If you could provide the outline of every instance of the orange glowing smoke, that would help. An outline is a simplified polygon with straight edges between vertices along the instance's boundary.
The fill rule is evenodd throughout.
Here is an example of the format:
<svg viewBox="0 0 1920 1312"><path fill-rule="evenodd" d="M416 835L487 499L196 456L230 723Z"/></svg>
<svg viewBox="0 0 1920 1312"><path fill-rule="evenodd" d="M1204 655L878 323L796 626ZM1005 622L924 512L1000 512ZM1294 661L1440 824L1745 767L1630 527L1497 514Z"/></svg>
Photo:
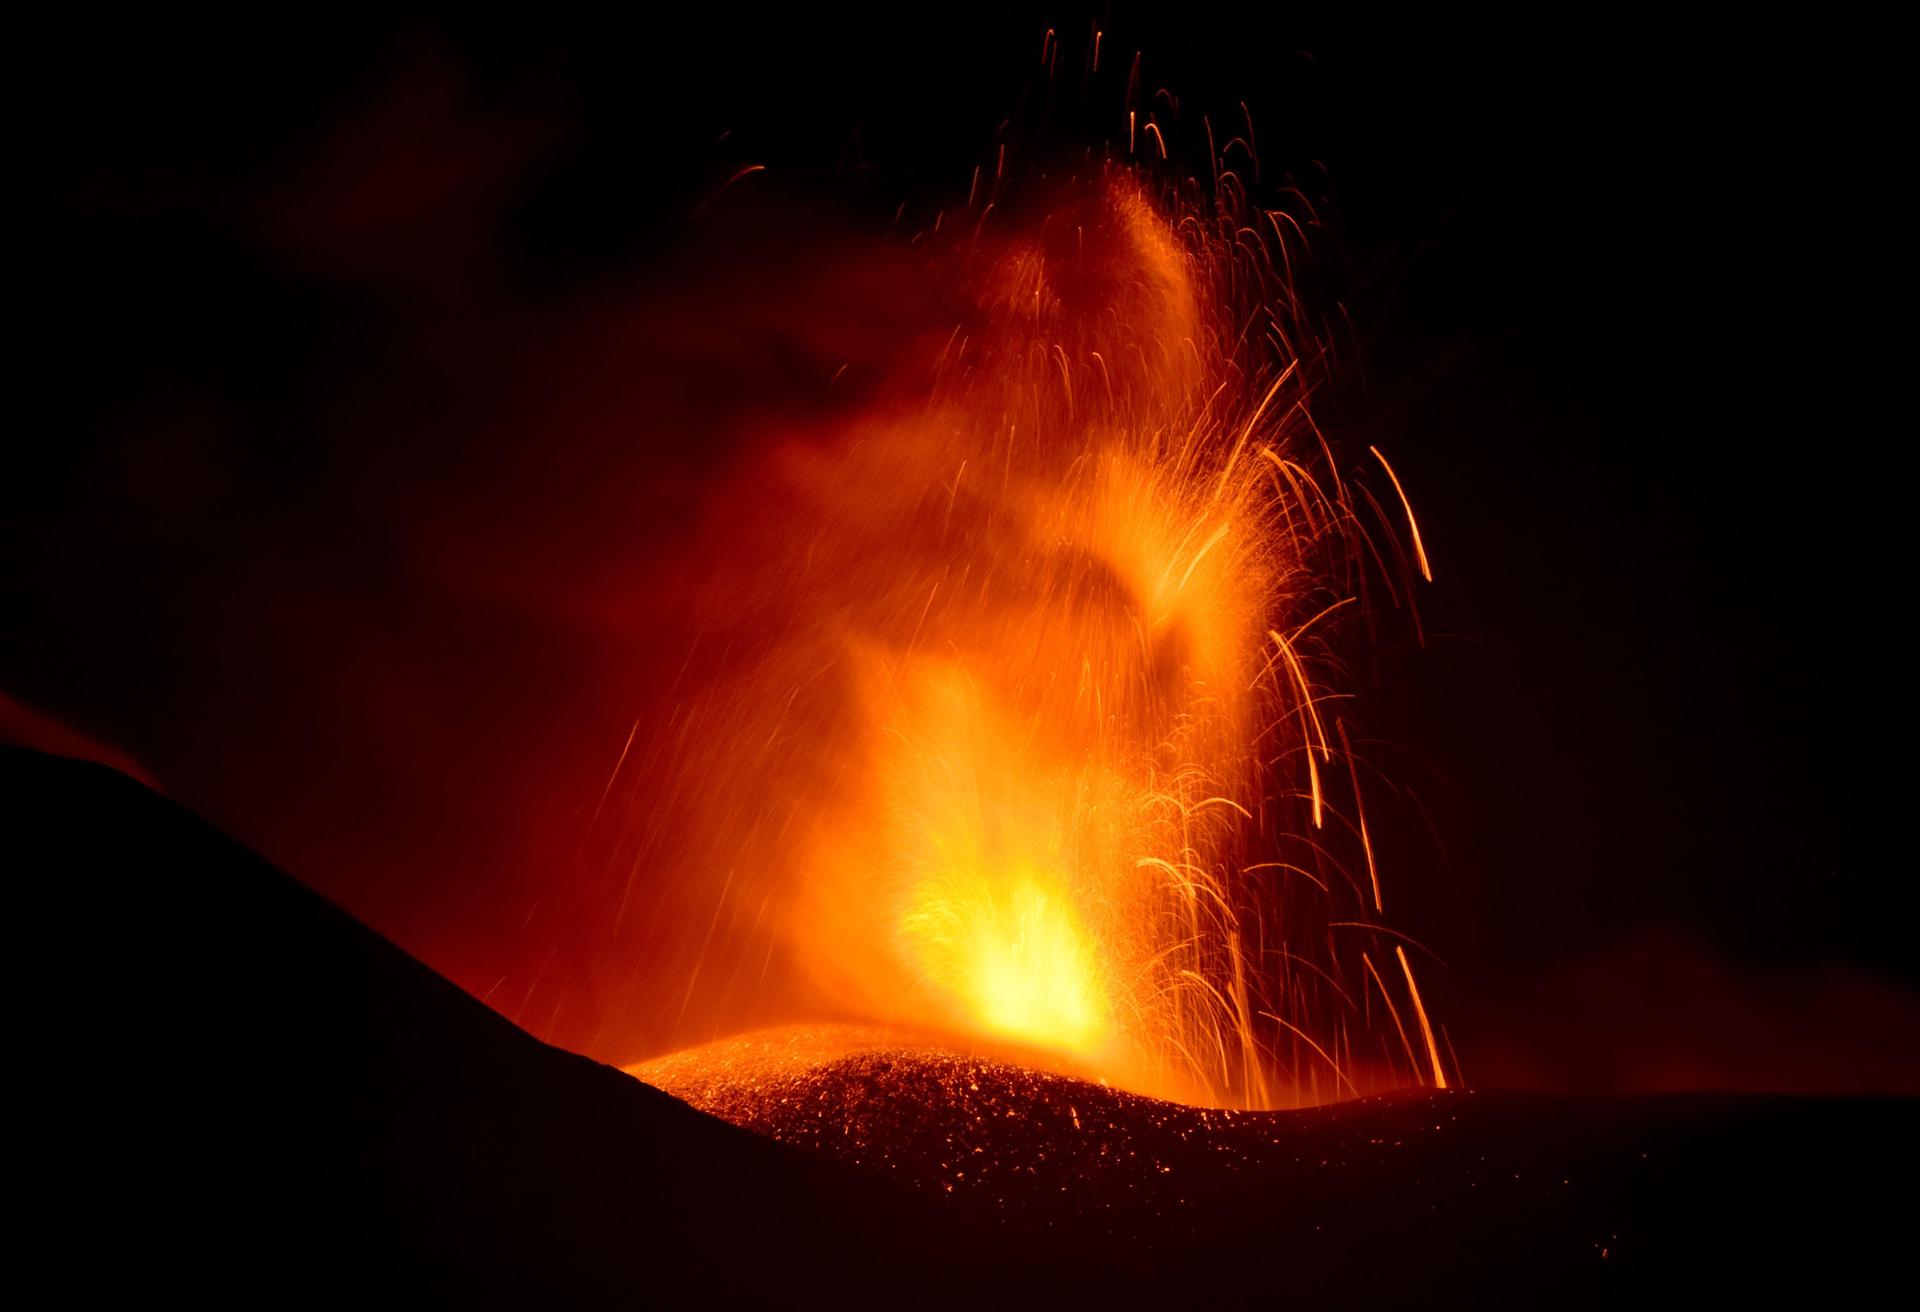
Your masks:
<svg viewBox="0 0 1920 1312"><path fill-rule="evenodd" d="M781 442L718 497L704 558L686 593L710 633L638 801L637 863L713 884L712 910L681 1007L772 986L785 962L826 1007L880 1023L1031 1046L1142 1093L1260 1108L1344 1096L1384 1082L1444 1081L1442 1058L1404 951L1398 980L1375 970L1383 903L1340 700L1326 685L1334 636L1368 586L1394 591L1428 566L1411 513L1389 468L1391 515L1354 474L1341 474L1308 409L1326 367L1286 271L1304 252L1291 216L1250 210L1229 176L1204 210L1162 202L1125 166L1102 165L1022 199L1009 189L925 238L930 282L964 288L950 327L854 424Z"/></svg>

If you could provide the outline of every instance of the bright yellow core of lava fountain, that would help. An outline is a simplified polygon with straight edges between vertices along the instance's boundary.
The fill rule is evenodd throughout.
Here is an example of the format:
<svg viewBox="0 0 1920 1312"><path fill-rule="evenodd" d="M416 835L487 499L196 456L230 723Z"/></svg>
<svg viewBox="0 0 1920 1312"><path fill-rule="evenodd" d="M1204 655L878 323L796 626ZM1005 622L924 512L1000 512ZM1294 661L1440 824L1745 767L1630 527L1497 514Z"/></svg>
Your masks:
<svg viewBox="0 0 1920 1312"><path fill-rule="evenodd" d="M1043 1047L1092 1056L1103 1045L1110 1022L1093 955L1069 908L1027 872L1002 880L975 878L956 881L951 890L925 888L902 920L902 934L929 972L944 981L988 1031Z"/></svg>

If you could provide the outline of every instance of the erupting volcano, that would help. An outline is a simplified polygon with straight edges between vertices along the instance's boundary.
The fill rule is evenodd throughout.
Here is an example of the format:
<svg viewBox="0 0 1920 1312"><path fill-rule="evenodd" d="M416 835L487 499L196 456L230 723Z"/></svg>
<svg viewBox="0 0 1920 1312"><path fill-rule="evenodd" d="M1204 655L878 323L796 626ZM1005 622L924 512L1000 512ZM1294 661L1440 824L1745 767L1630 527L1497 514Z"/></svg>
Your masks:
<svg viewBox="0 0 1920 1312"><path fill-rule="evenodd" d="M789 953L828 1008L871 1022L1029 1048L1128 1089L1214 1106L1294 1106L1414 1082L1446 1088L1449 1067L1403 938L1389 924L1366 821L1367 770L1352 746L1349 701L1337 687L1340 638L1373 610L1412 610L1411 589L1430 572L1411 506L1378 450L1356 468L1314 421L1313 406L1333 374L1330 334L1291 284L1314 217L1250 201L1251 129L1225 146L1203 203L1140 163L1088 154L1067 175L978 178L967 207L916 238L929 284L950 289L951 326L881 381L857 418L777 445L721 490L685 594L703 629L671 726L618 777L639 826L631 861L707 887L690 919L706 927L683 998L759 988L771 953Z"/></svg>
<svg viewBox="0 0 1920 1312"><path fill-rule="evenodd" d="M1449 14L1436 42L1394 26L1325 42L1276 9L1104 6L1060 31L1011 11L862 16L813 5L724 27L706 10L619 9L582 26L544 13L203 28L171 10L30 43L44 72L28 320L43 398L1 516L0 857L27 947L14 1029L29 1106L28 1253L53 1254L36 1288L117 1272L132 1303L177 1288L247 1306L1010 1305L1584 1306L1817 1285L1821 1301L1899 1287L1907 1218L1880 1200L1911 1168L1920 1025L1885 702L1902 649L1809 620L1884 615L1904 587L1867 435L1896 430L1846 411L1873 336L1790 332L1869 316L1810 294L1824 274L1883 295L1900 240L1869 242L1858 202L1892 148L1848 153L1868 114L1817 134L1803 37L1743 87L1726 31L1490 42ZM1755 207L1756 182L1821 205Z"/></svg>

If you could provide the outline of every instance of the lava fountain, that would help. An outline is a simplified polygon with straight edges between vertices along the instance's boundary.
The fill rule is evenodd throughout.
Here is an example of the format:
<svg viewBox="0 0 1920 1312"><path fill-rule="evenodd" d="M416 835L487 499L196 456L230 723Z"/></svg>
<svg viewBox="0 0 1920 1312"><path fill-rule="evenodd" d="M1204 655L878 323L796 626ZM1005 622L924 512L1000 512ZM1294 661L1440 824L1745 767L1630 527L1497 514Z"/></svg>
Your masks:
<svg viewBox="0 0 1920 1312"><path fill-rule="evenodd" d="M980 180L968 208L915 239L930 285L953 290L942 335L912 348L851 422L770 444L717 495L684 596L704 632L666 725L635 758L633 867L698 873L703 899L692 979L670 1006L773 987L779 961L827 1015L1003 1046L1137 1092L1226 1107L1286 1107L1448 1076L1408 955L1389 929L1343 697L1333 687L1340 636L1385 599L1398 608L1428 566L1411 509L1383 456L1344 468L1311 411L1330 374L1330 347L1292 285L1309 226L1293 210L1256 208L1230 167L1199 203L1138 165L1089 158L1072 177Z"/></svg>

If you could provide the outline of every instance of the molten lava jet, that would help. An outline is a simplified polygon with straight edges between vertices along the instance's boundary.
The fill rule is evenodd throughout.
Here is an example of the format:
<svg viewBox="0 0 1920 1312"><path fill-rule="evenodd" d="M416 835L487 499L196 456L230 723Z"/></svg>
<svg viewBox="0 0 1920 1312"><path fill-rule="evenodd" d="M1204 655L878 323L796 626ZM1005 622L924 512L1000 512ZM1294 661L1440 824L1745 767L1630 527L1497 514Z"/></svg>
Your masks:
<svg viewBox="0 0 1920 1312"><path fill-rule="evenodd" d="M668 724L617 776L632 793L632 868L711 880L689 921L702 930L681 1008L771 987L776 959L813 989L816 1013L1021 1050L1136 1092L1219 1106L1266 1108L1316 1102L1415 1081L1445 1087L1448 1064L1400 939L1388 930L1345 701L1333 684L1340 634L1384 599L1407 610L1414 577L1431 575L1411 510L1384 456L1345 468L1311 412L1331 373L1330 338L1292 289L1291 269L1308 256L1303 215L1253 207L1230 169L1203 206L1126 164L1088 159L1075 177L994 182L918 239L929 286L953 289L942 336L912 347L855 420L782 440L737 473L716 498L684 596L702 625ZM688 1020L684 1042L719 1037Z"/></svg>

